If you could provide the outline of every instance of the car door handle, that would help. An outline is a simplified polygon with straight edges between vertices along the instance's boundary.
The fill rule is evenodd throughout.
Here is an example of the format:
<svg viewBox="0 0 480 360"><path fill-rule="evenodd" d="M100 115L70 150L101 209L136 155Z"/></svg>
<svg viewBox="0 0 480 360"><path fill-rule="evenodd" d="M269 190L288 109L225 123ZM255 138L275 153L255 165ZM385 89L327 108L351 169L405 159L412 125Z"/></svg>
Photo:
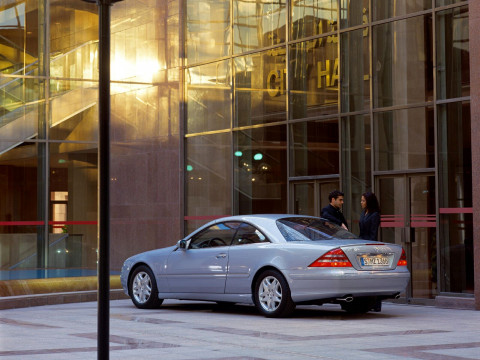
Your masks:
<svg viewBox="0 0 480 360"><path fill-rule="evenodd" d="M216 255L217 260L218 259L222 258L226 258L227 254L226 253L223 253Z"/></svg>

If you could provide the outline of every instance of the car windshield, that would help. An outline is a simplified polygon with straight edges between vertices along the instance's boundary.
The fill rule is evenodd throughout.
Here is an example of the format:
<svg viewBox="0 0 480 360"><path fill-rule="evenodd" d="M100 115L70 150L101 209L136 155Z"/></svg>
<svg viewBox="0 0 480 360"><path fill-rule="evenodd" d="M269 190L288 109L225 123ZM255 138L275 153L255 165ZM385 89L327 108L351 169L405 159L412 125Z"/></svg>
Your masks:
<svg viewBox="0 0 480 360"><path fill-rule="evenodd" d="M293 217L291 218L285 218L277 220L277 225L280 231L286 240L287 241L315 241L335 239L354 239L359 237L339 226L321 218Z"/></svg>

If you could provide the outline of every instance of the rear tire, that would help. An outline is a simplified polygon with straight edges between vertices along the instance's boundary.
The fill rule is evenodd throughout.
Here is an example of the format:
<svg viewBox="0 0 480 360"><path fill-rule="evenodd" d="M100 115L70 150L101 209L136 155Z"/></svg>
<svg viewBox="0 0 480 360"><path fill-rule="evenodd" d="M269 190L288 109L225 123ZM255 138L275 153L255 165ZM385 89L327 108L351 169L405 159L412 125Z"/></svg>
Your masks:
<svg viewBox="0 0 480 360"><path fill-rule="evenodd" d="M158 308L163 303L163 299L158 299L158 290L155 278L149 266L141 265L134 270L130 278L129 285L129 294L133 303L137 308L146 309Z"/></svg>
<svg viewBox="0 0 480 360"><path fill-rule="evenodd" d="M268 317L285 317L291 314L295 308L295 304L291 298L291 293L287 282L281 273L275 270L266 270L258 278L255 284L254 293L254 302L259 312Z"/></svg>
<svg viewBox="0 0 480 360"><path fill-rule="evenodd" d="M342 303L341 306L342 310L343 310L349 313L356 314L360 314L369 312L374 306L375 304L376 299L373 297L362 297L358 298L354 298L352 302L347 303Z"/></svg>

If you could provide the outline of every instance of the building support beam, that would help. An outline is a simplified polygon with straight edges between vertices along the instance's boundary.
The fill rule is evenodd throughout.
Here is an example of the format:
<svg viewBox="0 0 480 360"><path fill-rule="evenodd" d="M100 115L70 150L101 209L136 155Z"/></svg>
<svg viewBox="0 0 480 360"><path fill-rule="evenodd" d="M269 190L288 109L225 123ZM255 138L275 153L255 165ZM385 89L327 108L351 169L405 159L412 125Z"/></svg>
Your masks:
<svg viewBox="0 0 480 360"><path fill-rule="evenodd" d="M480 147L475 145L480 137L480 1L469 1L469 24L470 64L471 126L472 148L472 186L473 220L474 254L473 253L474 263L474 280L475 308L480 311L480 187L478 182L480 178Z"/></svg>

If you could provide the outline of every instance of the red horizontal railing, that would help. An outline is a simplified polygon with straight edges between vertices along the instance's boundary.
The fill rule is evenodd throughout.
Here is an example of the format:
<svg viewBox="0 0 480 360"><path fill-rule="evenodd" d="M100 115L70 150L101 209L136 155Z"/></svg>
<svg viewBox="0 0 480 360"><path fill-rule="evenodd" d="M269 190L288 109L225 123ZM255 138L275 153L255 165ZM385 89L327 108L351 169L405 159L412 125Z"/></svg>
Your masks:
<svg viewBox="0 0 480 360"><path fill-rule="evenodd" d="M454 214L469 213L473 213L473 208L471 207L465 207L463 208L439 208L439 213L442 214Z"/></svg>
<svg viewBox="0 0 480 360"><path fill-rule="evenodd" d="M45 225L45 221L0 221L0 226L41 226ZM49 225L97 225L98 221L49 221L48 224Z"/></svg>
<svg viewBox="0 0 480 360"><path fill-rule="evenodd" d="M405 226L404 217L403 215L381 215L381 227L403 227Z"/></svg>

